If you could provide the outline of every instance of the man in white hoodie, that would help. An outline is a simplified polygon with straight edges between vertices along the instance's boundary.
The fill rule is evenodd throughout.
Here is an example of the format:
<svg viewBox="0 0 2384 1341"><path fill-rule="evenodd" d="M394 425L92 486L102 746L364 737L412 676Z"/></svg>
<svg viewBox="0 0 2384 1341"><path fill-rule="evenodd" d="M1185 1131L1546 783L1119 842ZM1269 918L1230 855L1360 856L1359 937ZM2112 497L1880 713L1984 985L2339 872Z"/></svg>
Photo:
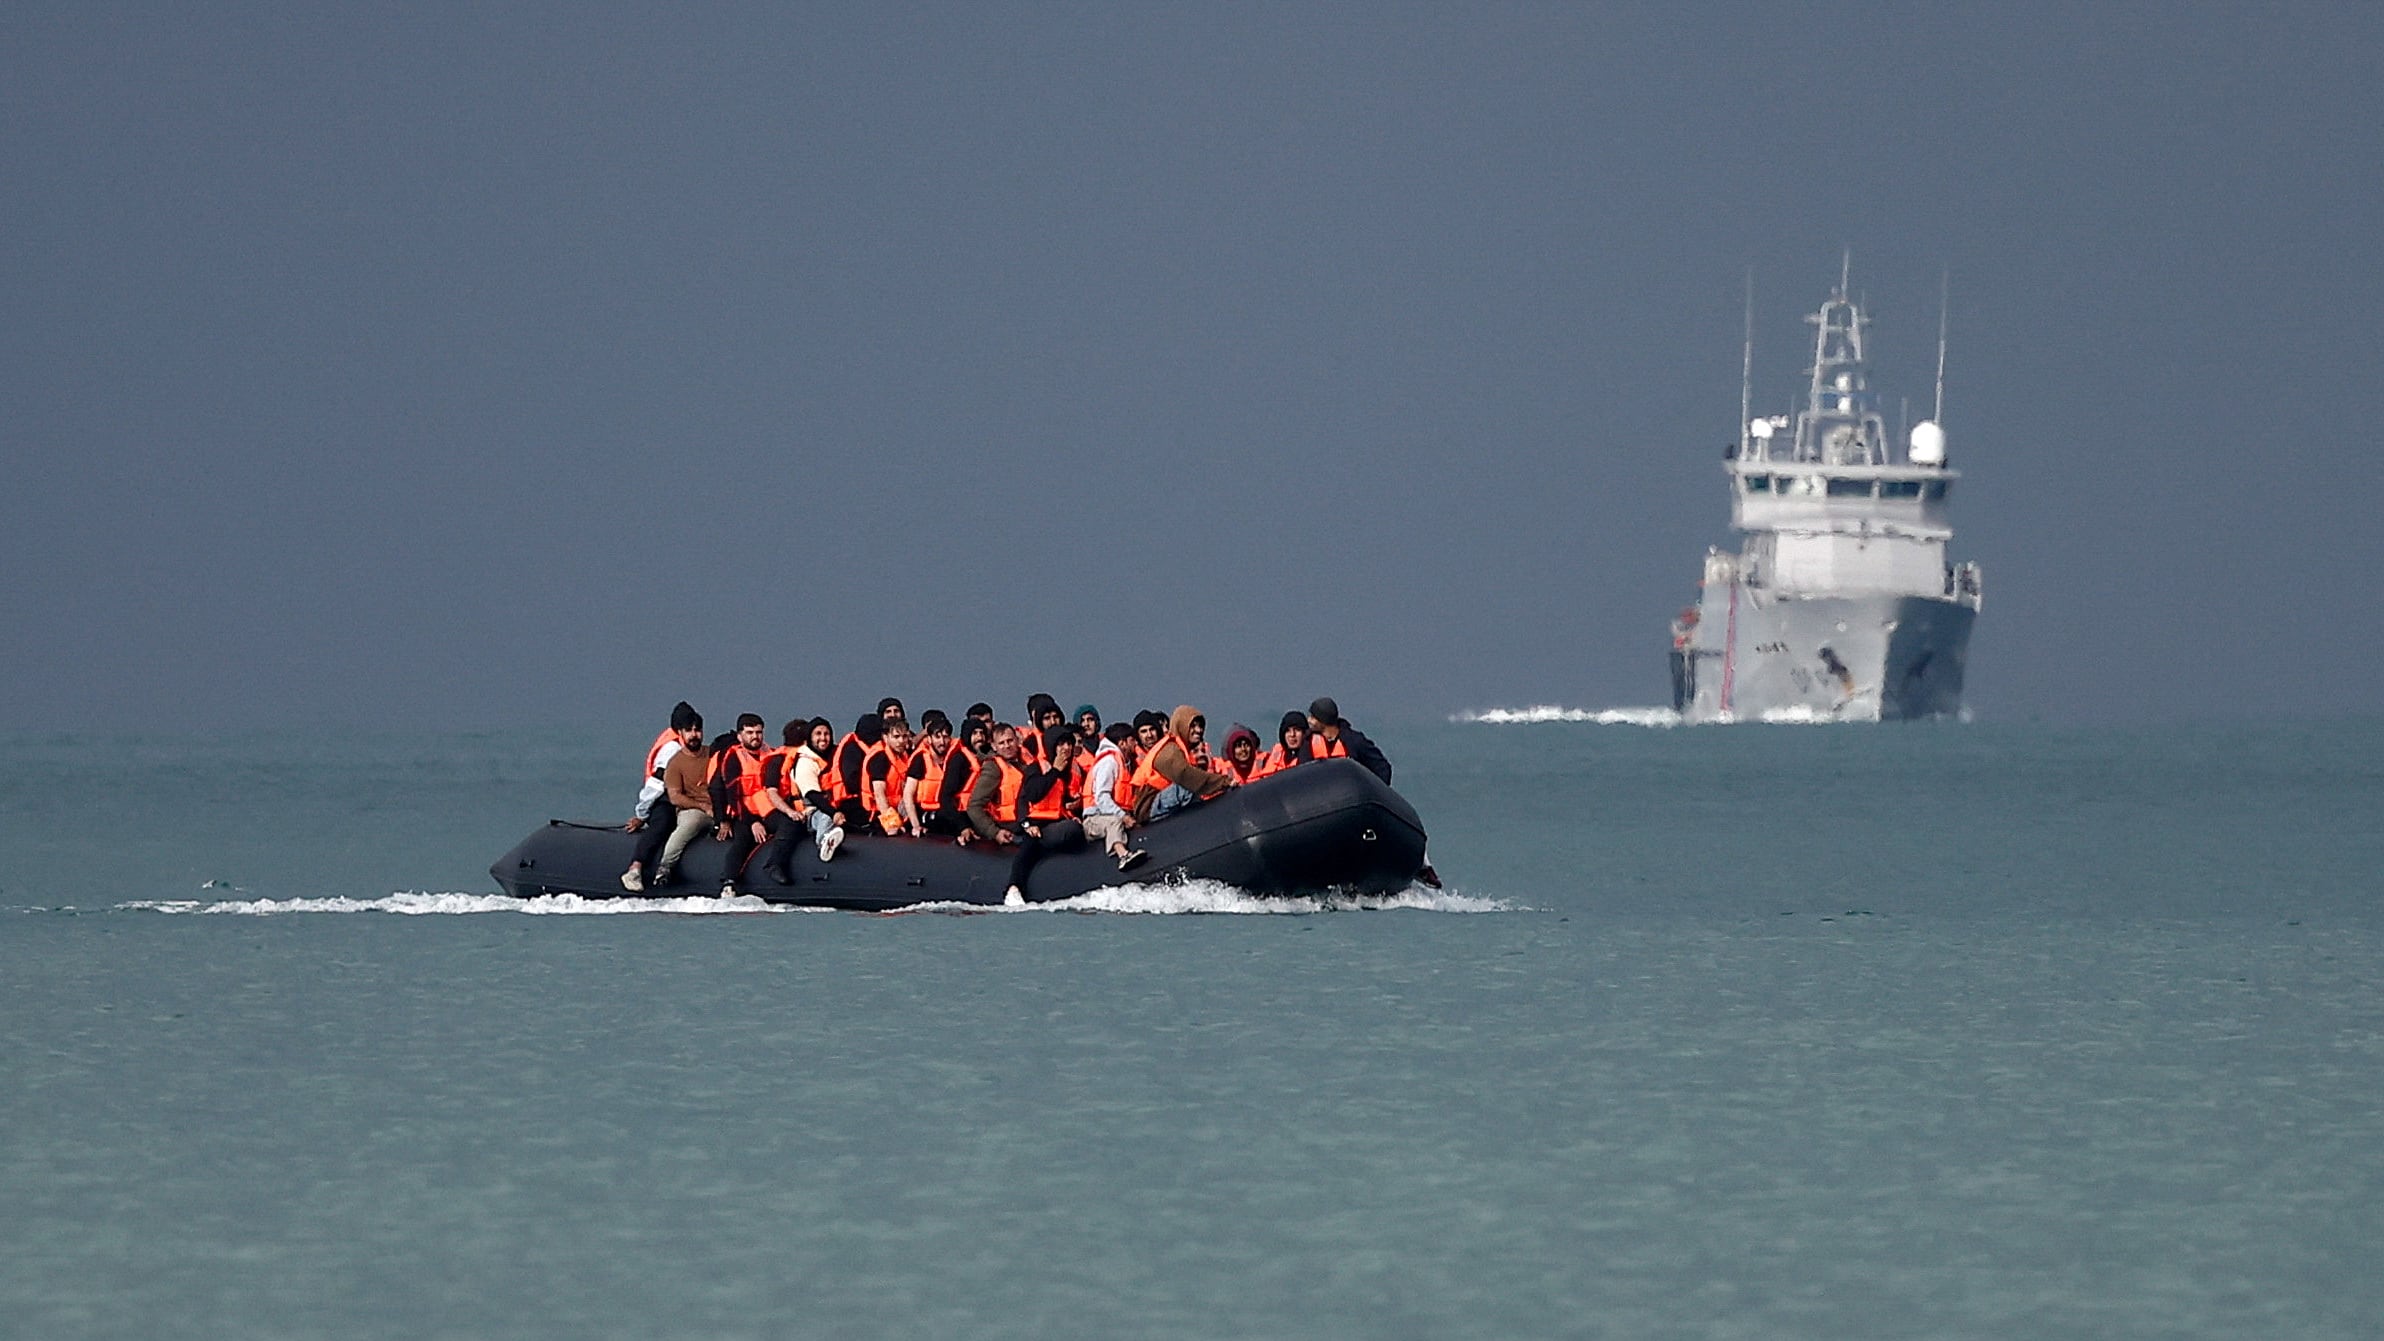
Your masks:
<svg viewBox="0 0 2384 1341"><path fill-rule="evenodd" d="M1107 727L1088 774L1082 805L1081 823L1088 838L1102 843L1122 872L1141 862L1148 854L1128 847L1124 832L1134 826L1133 816L1115 799L1119 783L1127 778L1131 760L1125 751L1135 747L1135 729L1127 722L1117 722Z"/></svg>

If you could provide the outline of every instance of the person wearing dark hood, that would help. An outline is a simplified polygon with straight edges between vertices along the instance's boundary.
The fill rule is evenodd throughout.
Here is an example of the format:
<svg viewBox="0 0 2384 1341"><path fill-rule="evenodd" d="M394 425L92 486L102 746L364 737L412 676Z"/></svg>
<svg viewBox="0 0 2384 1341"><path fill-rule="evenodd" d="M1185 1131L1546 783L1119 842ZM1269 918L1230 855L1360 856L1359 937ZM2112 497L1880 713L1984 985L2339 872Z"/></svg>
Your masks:
<svg viewBox="0 0 2384 1341"><path fill-rule="evenodd" d="M1021 755L1024 762L1040 767L1048 764L1045 752L1047 734L1051 727L1062 724L1064 717L1056 699L1046 693L1036 693L1027 700L1025 719L1019 728Z"/></svg>
<svg viewBox="0 0 2384 1341"><path fill-rule="evenodd" d="M1076 728L1080 744L1075 756L1076 780L1080 790L1087 785L1093 757L1097 753L1104 736L1101 716L1093 704L1080 705L1075 713L1067 720Z"/></svg>
<svg viewBox="0 0 2384 1341"><path fill-rule="evenodd" d="M1319 697L1311 704L1308 714L1311 727L1310 751L1317 758L1349 757L1375 774L1388 786L1392 780L1392 765L1385 755L1370 739L1341 717L1335 702L1331 697Z"/></svg>
<svg viewBox="0 0 2384 1341"><path fill-rule="evenodd" d="M853 729L839 741L831 758L828 792L847 834L866 831L875 824L873 803L868 790L868 764L883 751L884 719L873 712L858 718Z"/></svg>
<svg viewBox="0 0 2384 1341"><path fill-rule="evenodd" d="M1372 741L1340 715L1337 705L1331 697L1319 697L1312 703L1308 714L1314 729L1311 739L1311 751L1319 758L1347 757L1376 774L1387 787L1392 780L1392 764ZM1434 889L1442 888L1443 884L1426 851L1418 877L1420 882Z"/></svg>
<svg viewBox="0 0 2384 1341"><path fill-rule="evenodd" d="M1245 784L1263 775L1259 771L1259 740L1254 730L1235 722L1225 736L1225 750L1216 767L1238 785Z"/></svg>
<svg viewBox="0 0 2384 1341"><path fill-rule="evenodd" d="M1184 737L1190 759L1195 766L1208 771L1220 771L1215 757L1207 743L1205 715L1195 714Z"/></svg>
<svg viewBox="0 0 2384 1341"><path fill-rule="evenodd" d="M1279 721L1278 744L1257 759L1256 771L1258 777L1265 778L1311 761L1315 758L1309 747L1310 734L1308 716L1295 710L1286 712Z"/></svg>
<svg viewBox="0 0 2384 1341"><path fill-rule="evenodd" d="M958 732L958 745L949 753L940 793L942 809L947 815L958 818L956 845L967 846L977 835L966 811L976 784L993 755L993 725L985 718L966 716Z"/></svg>
<svg viewBox="0 0 2384 1341"><path fill-rule="evenodd" d="M897 720L907 721L907 713L900 698L889 696L880 700L877 711L882 721L888 725Z"/></svg>
<svg viewBox="0 0 2384 1341"><path fill-rule="evenodd" d="M1007 791L1013 766L1024 773L1015 790L1018 846L1011 865L1005 903L1014 907L1026 903L1025 891L1032 871L1047 852L1072 852L1087 846L1088 833L1080 817L1083 800L1075 783L1074 752L1080 747L1075 728L1063 722L1053 725L1046 734L1043 751L1049 765L1007 764L997 756L996 770L1004 776L995 791ZM1127 850L1120 836L1110 847L1120 871L1138 863L1144 855Z"/></svg>
<svg viewBox="0 0 2384 1341"><path fill-rule="evenodd" d="M1234 785L1228 776L1199 768L1192 761L1189 742L1193 721L1202 715L1192 705L1179 705L1167 719L1167 730L1136 765L1132 783L1137 822L1151 823L1187 806L1221 796Z"/></svg>

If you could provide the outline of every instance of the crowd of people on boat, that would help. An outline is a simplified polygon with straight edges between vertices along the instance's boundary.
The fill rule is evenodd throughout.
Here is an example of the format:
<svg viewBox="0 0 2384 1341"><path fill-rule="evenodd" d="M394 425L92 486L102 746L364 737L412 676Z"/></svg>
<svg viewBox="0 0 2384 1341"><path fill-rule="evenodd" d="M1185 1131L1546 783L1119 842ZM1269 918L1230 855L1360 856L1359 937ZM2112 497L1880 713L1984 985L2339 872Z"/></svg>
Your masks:
<svg viewBox="0 0 2384 1341"><path fill-rule="evenodd" d="M1249 728L1235 723L1213 751L1205 716L1190 704L1107 723L1089 703L1066 715L1051 695L1030 696L1022 725L998 721L988 703L973 704L956 724L942 709L927 709L914 726L902 701L888 696L841 734L824 716L786 721L774 746L761 715L741 713L732 732L706 740L701 713L681 701L647 753L644 779L627 829L642 836L620 883L634 893L666 887L690 844L707 833L729 845L720 896L733 897L750 864L775 885L792 885L796 845L808 842L827 863L852 835L904 836L1013 850L1006 899L1022 903L1026 877L1043 855L1099 844L1123 873L1147 858L1128 835L1185 809L1311 763L1347 757L1389 783L1393 769L1383 752L1326 697L1282 715L1270 748Z"/></svg>

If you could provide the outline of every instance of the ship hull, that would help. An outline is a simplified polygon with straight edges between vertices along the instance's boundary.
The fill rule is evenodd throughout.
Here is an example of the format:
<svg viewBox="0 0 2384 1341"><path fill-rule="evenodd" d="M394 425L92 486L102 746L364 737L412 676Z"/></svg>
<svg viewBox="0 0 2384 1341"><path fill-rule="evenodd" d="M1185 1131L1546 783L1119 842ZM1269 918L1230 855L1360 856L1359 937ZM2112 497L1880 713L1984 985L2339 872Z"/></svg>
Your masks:
<svg viewBox="0 0 2384 1341"><path fill-rule="evenodd" d="M1687 721L1802 720L1908 720L1955 716L1961 708L1967 648L1976 609L1957 600L1907 595L1786 595L1736 583L1709 584L1700 602L1697 631L1674 668L1676 704Z"/></svg>

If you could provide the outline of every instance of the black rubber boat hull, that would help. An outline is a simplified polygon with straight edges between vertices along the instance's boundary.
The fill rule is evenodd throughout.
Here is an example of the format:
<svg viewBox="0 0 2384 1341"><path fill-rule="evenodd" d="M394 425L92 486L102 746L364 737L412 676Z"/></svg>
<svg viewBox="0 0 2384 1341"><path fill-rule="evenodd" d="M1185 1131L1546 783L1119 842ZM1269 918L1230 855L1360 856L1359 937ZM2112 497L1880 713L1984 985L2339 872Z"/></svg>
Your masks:
<svg viewBox="0 0 2384 1341"><path fill-rule="evenodd" d="M1420 819L1407 801L1354 761L1328 760L1296 768L1130 832L1128 841L1151 856L1123 877L1110 857L1095 849L1047 856L1035 869L1024 892L1032 902L1058 901L1107 886L1188 878L1217 880L1260 895L1396 892L1413 884L1424 863L1425 835ZM758 854L737 879L739 891L778 903L875 911L925 903L1002 904L1011 853L948 840L851 836L831 863L821 863L810 843L799 844L789 885L779 885L763 872ZM620 828L555 820L534 832L492 866L491 876L511 896L634 897L619 884L638 839ZM643 896L710 895L722 884L728 846L707 836L690 845L671 884Z"/></svg>

